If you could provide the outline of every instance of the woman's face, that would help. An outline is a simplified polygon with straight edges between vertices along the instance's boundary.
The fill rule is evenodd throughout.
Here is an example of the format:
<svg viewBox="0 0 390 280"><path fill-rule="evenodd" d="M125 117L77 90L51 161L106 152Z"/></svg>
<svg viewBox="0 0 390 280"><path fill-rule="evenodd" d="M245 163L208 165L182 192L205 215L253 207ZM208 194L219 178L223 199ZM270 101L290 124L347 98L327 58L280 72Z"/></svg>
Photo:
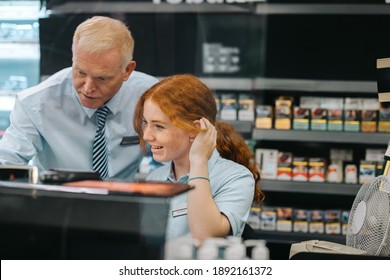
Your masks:
<svg viewBox="0 0 390 280"><path fill-rule="evenodd" d="M189 152L191 145L189 138L191 134L173 125L169 118L162 112L158 105L149 99L145 101L143 115L144 126L143 131L143 139L150 144L154 160L159 162L174 161L175 166L182 165L188 165L189 161Z"/></svg>

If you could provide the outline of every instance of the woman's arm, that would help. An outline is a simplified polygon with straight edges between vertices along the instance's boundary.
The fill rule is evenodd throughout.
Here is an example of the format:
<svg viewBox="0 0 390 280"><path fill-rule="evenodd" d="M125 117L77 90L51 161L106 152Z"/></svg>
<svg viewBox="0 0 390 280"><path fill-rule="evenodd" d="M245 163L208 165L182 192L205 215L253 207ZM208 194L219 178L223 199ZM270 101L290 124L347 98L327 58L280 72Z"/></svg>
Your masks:
<svg viewBox="0 0 390 280"><path fill-rule="evenodd" d="M192 191L188 192L188 201L187 210L189 227L193 237L197 239L205 239L211 237L223 237L229 234L230 228L230 223L226 216L220 212L212 197L210 181L204 178L194 178L200 176L208 178L209 174L208 169L208 162L216 146L216 141L217 133L215 127L207 120L203 118L199 122L202 131L197 135L192 145L189 156L190 164L189 184L195 187Z"/></svg>

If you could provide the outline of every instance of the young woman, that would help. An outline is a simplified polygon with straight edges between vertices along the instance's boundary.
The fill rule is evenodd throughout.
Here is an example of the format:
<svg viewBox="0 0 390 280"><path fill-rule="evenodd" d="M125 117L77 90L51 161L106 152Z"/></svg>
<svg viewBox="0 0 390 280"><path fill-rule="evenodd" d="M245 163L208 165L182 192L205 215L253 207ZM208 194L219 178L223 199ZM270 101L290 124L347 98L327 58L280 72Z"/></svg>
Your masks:
<svg viewBox="0 0 390 280"><path fill-rule="evenodd" d="M263 194L258 188L260 176L252 154L242 137L228 124L216 121L217 108L213 92L197 78L189 74L172 76L162 80L146 92L140 99L137 105L134 117L134 126L136 131L140 136L141 146L145 150L148 143L155 161L168 163L155 170L146 179L153 180L187 183L194 186L193 190L172 198L170 217L168 221L167 239L177 237L191 232L192 237L198 239L204 239L212 237L224 237L230 235L241 236L254 198L260 202L263 198Z"/></svg>

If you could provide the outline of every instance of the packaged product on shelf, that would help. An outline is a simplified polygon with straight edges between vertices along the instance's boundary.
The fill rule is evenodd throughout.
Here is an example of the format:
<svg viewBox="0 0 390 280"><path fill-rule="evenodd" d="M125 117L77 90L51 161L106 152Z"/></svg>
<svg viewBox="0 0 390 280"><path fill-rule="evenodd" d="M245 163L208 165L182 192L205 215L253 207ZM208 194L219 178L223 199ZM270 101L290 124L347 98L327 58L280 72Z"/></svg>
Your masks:
<svg viewBox="0 0 390 280"><path fill-rule="evenodd" d="M380 132L390 132L390 108L381 108L379 111L378 130Z"/></svg>
<svg viewBox="0 0 390 280"><path fill-rule="evenodd" d="M328 120L327 113L327 109L319 108L315 108L311 110L311 130L316 130L323 131L327 130L327 124Z"/></svg>
<svg viewBox="0 0 390 280"><path fill-rule="evenodd" d="M292 163L292 180L295 181L308 181L308 162L306 158L304 157L295 157L294 155Z"/></svg>
<svg viewBox="0 0 390 280"><path fill-rule="evenodd" d="M310 118L310 113L311 115L310 109L307 108L297 107L298 106L294 107L293 127L294 130L309 130Z"/></svg>
<svg viewBox="0 0 390 280"><path fill-rule="evenodd" d="M361 111L352 109L354 110L345 110L344 123L344 131L355 132L359 132L360 130Z"/></svg>
<svg viewBox="0 0 390 280"><path fill-rule="evenodd" d="M293 98L292 97L284 96L280 96L275 102L275 129L282 129L286 130L291 129L292 109L293 102Z"/></svg>
<svg viewBox="0 0 390 280"><path fill-rule="evenodd" d="M382 162L377 162L376 165L376 171L375 176L379 176L383 174L383 162L381 161Z"/></svg>
<svg viewBox="0 0 390 280"><path fill-rule="evenodd" d="M277 214L276 229L278 231L291 232L292 230L292 215L293 209L289 207L277 207L276 212L277 210Z"/></svg>
<svg viewBox="0 0 390 280"><path fill-rule="evenodd" d="M296 232L302 232L307 233L309 224L308 210L302 209L294 209L293 214L293 231Z"/></svg>
<svg viewBox="0 0 390 280"><path fill-rule="evenodd" d="M277 173L277 179L280 180L291 180L292 178L292 162L293 154L290 152L278 152L278 156Z"/></svg>
<svg viewBox="0 0 390 280"><path fill-rule="evenodd" d="M278 150L274 149L256 149L256 161L259 166L260 170L261 178L264 179L276 179L277 177L278 155Z"/></svg>
<svg viewBox="0 0 390 280"><path fill-rule="evenodd" d="M376 132L377 130L378 115L378 111L376 110L362 110L361 113L361 131L364 132Z"/></svg>
<svg viewBox="0 0 390 280"><path fill-rule="evenodd" d="M321 100L321 106L319 107L326 109L328 112L328 130L331 131L342 131L343 129L343 116L344 102L344 98L326 97L322 97Z"/></svg>
<svg viewBox="0 0 390 280"><path fill-rule="evenodd" d="M305 96L302 96L300 97L300 101L299 103L301 108L307 108L312 109L321 107L321 99L322 101L323 97Z"/></svg>
<svg viewBox="0 0 390 280"><path fill-rule="evenodd" d="M239 99L238 116L238 120L243 121L251 121L251 122L255 121L255 101L254 103L253 95L249 94L245 94L241 93L240 95L239 93Z"/></svg>
<svg viewBox="0 0 390 280"><path fill-rule="evenodd" d="M341 234L341 227L340 210L325 210L324 216L325 228L325 233L328 234Z"/></svg>
<svg viewBox="0 0 390 280"><path fill-rule="evenodd" d="M372 161L361 160L360 162L359 169L359 183L362 184L375 177L376 173L376 162Z"/></svg>
<svg viewBox="0 0 390 280"><path fill-rule="evenodd" d="M310 211L309 212L309 233L318 233L322 234L325 232L324 219L324 211L322 210L312 210Z"/></svg>
<svg viewBox="0 0 390 280"><path fill-rule="evenodd" d="M346 164L345 167L345 173L344 171L345 177L345 183L353 184L357 184L358 180L358 175L357 166L354 164Z"/></svg>
<svg viewBox="0 0 390 280"><path fill-rule="evenodd" d="M341 231L343 235L346 235L347 233L348 227L348 223L349 219L350 211L347 211L345 210L341 212Z"/></svg>
<svg viewBox="0 0 390 280"><path fill-rule="evenodd" d="M270 129L272 128L273 120L273 107L269 105L256 105L256 120L255 127L258 128L266 129Z"/></svg>
<svg viewBox="0 0 390 280"><path fill-rule="evenodd" d="M328 109L328 130L331 131L342 131L343 129L344 122L343 117L343 110L341 109Z"/></svg>
<svg viewBox="0 0 390 280"><path fill-rule="evenodd" d="M237 120L237 95L234 93L223 93L219 96L221 96L221 100L220 105L221 105L220 112L220 116L221 120Z"/></svg>
<svg viewBox="0 0 390 280"><path fill-rule="evenodd" d="M249 217L248 218L247 222L252 228L256 230L260 229L260 223L261 225L260 219L260 215L261 211L260 207L256 207L252 206L250 209Z"/></svg>
<svg viewBox="0 0 390 280"><path fill-rule="evenodd" d="M323 158L309 158L308 167L309 165L309 172L308 170L309 177L309 181L312 182L325 182L326 170L326 160Z"/></svg>
<svg viewBox="0 0 390 280"><path fill-rule="evenodd" d="M277 216L276 212L273 208L265 207L264 207L261 212L260 215L260 229L262 230L271 231L275 231L276 229L276 224Z"/></svg>
<svg viewBox="0 0 390 280"><path fill-rule="evenodd" d="M331 149L330 152L330 163L327 169L327 180L328 182L339 183L343 182L343 163L346 162L352 162L353 160L353 150L351 149Z"/></svg>
<svg viewBox="0 0 390 280"><path fill-rule="evenodd" d="M380 104L378 98L358 98L359 102L359 108L361 112L361 131L364 132L376 132L377 130L377 125L380 106ZM365 122L365 127L363 130L363 122Z"/></svg>
<svg viewBox="0 0 390 280"><path fill-rule="evenodd" d="M366 161L370 161L375 162L375 167L376 165L375 172L375 176L378 176L383 174L383 156L386 152L386 149L366 149L365 158Z"/></svg>
<svg viewBox="0 0 390 280"><path fill-rule="evenodd" d="M334 161L330 163L327 168L327 182L337 183L341 183L343 180L343 173L342 168L343 166L342 161Z"/></svg>

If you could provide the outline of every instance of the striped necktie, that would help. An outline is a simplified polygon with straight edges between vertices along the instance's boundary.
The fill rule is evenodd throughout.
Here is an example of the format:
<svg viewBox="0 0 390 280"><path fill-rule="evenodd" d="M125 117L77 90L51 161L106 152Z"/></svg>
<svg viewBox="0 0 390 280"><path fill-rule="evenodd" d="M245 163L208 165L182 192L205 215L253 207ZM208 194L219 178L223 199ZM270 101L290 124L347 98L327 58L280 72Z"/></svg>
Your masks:
<svg viewBox="0 0 390 280"><path fill-rule="evenodd" d="M106 143L105 128L106 118L109 110L107 106L103 106L96 111L97 115L97 122L98 126L94 140L93 149L93 170L98 171L102 179L108 178L108 160Z"/></svg>

